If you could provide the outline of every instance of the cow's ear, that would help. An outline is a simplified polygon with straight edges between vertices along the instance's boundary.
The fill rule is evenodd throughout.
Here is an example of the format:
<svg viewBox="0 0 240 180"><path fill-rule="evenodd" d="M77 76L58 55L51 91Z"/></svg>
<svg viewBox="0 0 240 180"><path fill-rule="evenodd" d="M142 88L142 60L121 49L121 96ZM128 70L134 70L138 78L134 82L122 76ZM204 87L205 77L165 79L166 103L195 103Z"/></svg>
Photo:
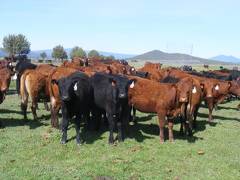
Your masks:
<svg viewBox="0 0 240 180"><path fill-rule="evenodd" d="M216 84L214 88L217 92L218 91L220 86L219 84Z"/></svg>
<svg viewBox="0 0 240 180"><path fill-rule="evenodd" d="M56 79L52 79L51 82L53 84L57 84L58 86L58 81Z"/></svg>
<svg viewBox="0 0 240 180"><path fill-rule="evenodd" d="M229 88L233 85L231 84L233 83L229 82L228 83Z"/></svg>
<svg viewBox="0 0 240 180"><path fill-rule="evenodd" d="M137 80L136 79L132 79L130 80L129 81L129 87L132 88L134 87Z"/></svg>
<svg viewBox="0 0 240 180"><path fill-rule="evenodd" d="M113 87L116 86L116 81L112 78L110 78L109 81Z"/></svg>

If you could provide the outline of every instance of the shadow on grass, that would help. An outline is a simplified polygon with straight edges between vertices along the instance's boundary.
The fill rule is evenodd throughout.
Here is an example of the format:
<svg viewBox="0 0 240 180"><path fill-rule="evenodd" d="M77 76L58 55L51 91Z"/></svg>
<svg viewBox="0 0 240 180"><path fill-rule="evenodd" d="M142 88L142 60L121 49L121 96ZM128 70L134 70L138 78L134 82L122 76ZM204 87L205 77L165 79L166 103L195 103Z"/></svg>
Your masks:
<svg viewBox="0 0 240 180"><path fill-rule="evenodd" d="M8 109L0 109L0 114L8 114L12 113L17 114L21 114L21 111L12 110Z"/></svg>
<svg viewBox="0 0 240 180"><path fill-rule="evenodd" d="M238 118L225 117L216 115L213 116L214 119L225 120L229 120L236 121L240 122L240 119ZM208 118L208 114L198 113L198 116L204 118Z"/></svg>
<svg viewBox="0 0 240 180"><path fill-rule="evenodd" d="M12 95L17 94L17 91L13 89L9 89L6 94L8 95Z"/></svg>
<svg viewBox="0 0 240 180"><path fill-rule="evenodd" d="M23 126L27 126L25 125L29 126L30 129L35 129L39 127L44 125L45 126L49 125L41 122L42 121L36 120L25 120L21 119L7 118L0 118L1 126L1 128L10 127Z"/></svg>
<svg viewBox="0 0 240 180"><path fill-rule="evenodd" d="M219 106L218 105L217 110L234 110L238 111L237 105L234 109L234 107L227 107Z"/></svg>

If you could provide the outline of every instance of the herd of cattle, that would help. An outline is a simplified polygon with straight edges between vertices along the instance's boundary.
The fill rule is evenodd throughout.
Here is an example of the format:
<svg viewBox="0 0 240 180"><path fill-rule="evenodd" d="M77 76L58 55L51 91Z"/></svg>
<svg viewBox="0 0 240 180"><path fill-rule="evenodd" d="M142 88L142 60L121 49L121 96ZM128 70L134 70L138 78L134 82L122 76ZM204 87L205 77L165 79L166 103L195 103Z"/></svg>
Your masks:
<svg viewBox="0 0 240 180"><path fill-rule="evenodd" d="M51 111L51 123L52 127L59 128L58 115L61 108L62 116L62 121L61 125L62 133L61 143L65 144L67 141L67 132L69 121L74 118L76 130L76 140L78 144L81 143L80 132L80 122L84 120L89 128L97 130L104 119L108 122L110 134L109 137L109 143L114 143L113 131L116 127L118 134L118 141L123 141L127 130L129 121L135 121L136 110L147 113L157 113L159 122L160 138L160 142L164 143L164 127L166 123L168 124L169 140L173 142L173 126L175 118L180 118L181 124L180 132L192 135L192 131L197 125L196 119L198 111L202 101L208 106L209 112L208 122L213 120L212 114L213 108L230 96L240 97L240 71L234 70L222 70L198 72L188 68L187 71L172 67L162 68L160 63L145 63L144 67L136 69L125 61L109 60L102 60L97 58L85 59L75 58L71 61L65 61L60 66L56 66L48 64L35 65L27 61L20 61L13 67L12 63L8 61L0 61L0 104L4 101L12 76L16 77L16 88L21 100L21 110L25 119L27 119L27 108L29 99L31 99L31 109L34 119L37 119L38 102L43 101L46 109ZM47 106L50 100L50 108Z"/></svg>

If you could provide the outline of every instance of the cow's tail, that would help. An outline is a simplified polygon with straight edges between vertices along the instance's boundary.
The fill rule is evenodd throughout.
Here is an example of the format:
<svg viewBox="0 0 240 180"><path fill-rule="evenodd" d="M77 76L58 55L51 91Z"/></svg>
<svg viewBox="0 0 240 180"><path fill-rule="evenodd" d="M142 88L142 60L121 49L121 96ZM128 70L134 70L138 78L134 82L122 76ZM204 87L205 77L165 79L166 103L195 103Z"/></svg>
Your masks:
<svg viewBox="0 0 240 180"><path fill-rule="evenodd" d="M27 104L28 100L29 93L28 93L26 85L28 82L26 82L27 77L28 73L25 73L21 76L20 81L20 89L21 103Z"/></svg>
<svg viewBox="0 0 240 180"><path fill-rule="evenodd" d="M191 134L192 134L192 130L193 118L192 99L193 95L192 88L189 94L189 99L186 110L186 122L188 125L188 133Z"/></svg>
<svg viewBox="0 0 240 180"><path fill-rule="evenodd" d="M26 82L26 81L28 74L29 73L26 73L22 74L22 75L20 79L20 89L21 105L21 109L24 116L24 119L27 119L27 109L28 101L29 93L28 93L26 85L30 83L28 82Z"/></svg>

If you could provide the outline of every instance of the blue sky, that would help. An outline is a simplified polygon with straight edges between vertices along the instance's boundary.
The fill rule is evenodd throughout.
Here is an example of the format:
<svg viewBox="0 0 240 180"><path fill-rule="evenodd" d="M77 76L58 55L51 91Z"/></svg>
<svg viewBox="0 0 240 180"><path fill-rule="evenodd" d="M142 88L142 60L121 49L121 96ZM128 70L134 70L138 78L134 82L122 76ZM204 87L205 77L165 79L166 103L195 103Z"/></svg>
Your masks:
<svg viewBox="0 0 240 180"><path fill-rule="evenodd" d="M210 57L221 54L232 55L240 57L240 1L236 0L203 0L199 1L191 0L124 0L119 1L113 0L90 0L86 1L76 0L7 0L0 0L0 44L5 35L21 33L25 35L31 43L31 49L34 50L53 48L55 45L62 44L66 49L77 45L86 49L94 49L121 53L136 54L142 53L150 50L157 49L168 52L192 53L193 55L203 57Z"/></svg>

